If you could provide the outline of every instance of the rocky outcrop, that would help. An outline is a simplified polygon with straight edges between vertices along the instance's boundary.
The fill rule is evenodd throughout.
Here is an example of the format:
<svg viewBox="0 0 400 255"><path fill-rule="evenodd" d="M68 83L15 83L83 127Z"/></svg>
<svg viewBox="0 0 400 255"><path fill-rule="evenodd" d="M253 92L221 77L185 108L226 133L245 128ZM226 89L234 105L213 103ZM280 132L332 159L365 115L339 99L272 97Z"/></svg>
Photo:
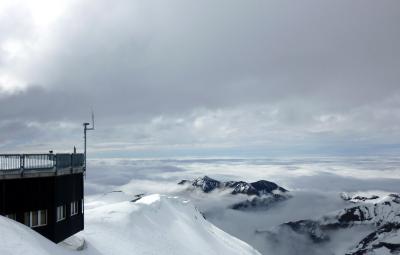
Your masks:
<svg viewBox="0 0 400 255"><path fill-rule="evenodd" d="M257 196L247 200L233 204L230 208L232 209L239 210L244 210L254 208L263 209L267 209L277 203L280 202L287 200L290 196L286 194L270 194L272 195L268 195L261 197L257 197Z"/></svg>
<svg viewBox="0 0 400 255"><path fill-rule="evenodd" d="M343 229L361 225L367 225L376 230L371 232L350 250L346 255L377 254L400 254L400 194L391 194L384 197L375 196L371 196L367 199L359 198L362 196L354 197L349 196L346 200L354 203L355 199L359 201L356 205L323 216L314 220L305 220L293 221L282 224L272 230L257 232L266 234L270 237L277 239L282 238L286 234L288 229L294 233L308 237L312 242L317 243L325 242L329 241L329 233ZM370 201L379 198L379 202L371 203Z"/></svg>
<svg viewBox="0 0 400 255"><path fill-rule="evenodd" d="M387 223L370 234L360 241L356 248L345 254L348 255L354 255L373 254L379 253L384 251L384 254L400 254L400 223Z"/></svg>
<svg viewBox="0 0 400 255"><path fill-rule="evenodd" d="M248 199L232 204L229 208L236 210L261 209L266 209L279 202L281 202L291 197L286 189L277 185L278 184L265 180L261 180L250 183L242 181L232 181L222 182L206 176L191 181L189 180L183 180L178 183L180 185L188 185L188 189L191 190L195 189L200 190L205 193L208 193L214 191L228 191L232 195L242 194L248 196Z"/></svg>
<svg viewBox="0 0 400 255"><path fill-rule="evenodd" d="M178 183L180 185L189 185L195 188L199 188L206 193L216 190L231 190L231 194L245 194L251 196L253 195L258 196L277 193L283 193L287 192L287 190L270 181L262 180L250 183L242 181L233 181L221 182L207 176L204 176L191 181L189 180L183 180Z"/></svg>

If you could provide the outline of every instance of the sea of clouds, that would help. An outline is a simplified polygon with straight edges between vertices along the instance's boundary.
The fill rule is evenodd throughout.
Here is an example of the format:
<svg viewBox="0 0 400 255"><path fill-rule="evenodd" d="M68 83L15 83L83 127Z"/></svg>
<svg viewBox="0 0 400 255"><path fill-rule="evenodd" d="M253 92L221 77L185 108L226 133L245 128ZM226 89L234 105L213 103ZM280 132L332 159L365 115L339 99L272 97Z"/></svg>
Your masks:
<svg viewBox="0 0 400 255"><path fill-rule="evenodd" d="M350 158L340 157L332 158L304 158L244 159L201 159L197 158L189 159L99 159L90 160L88 167L85 191L88 206L109 201L133 199L136 194L148 194L157 193L178 195L189 199L195 204L208 220L225 231L247 242L264 254L293 254L294 250L298 254L344 254L347 249L358 242L371 230L367 227L359 227L342 231L338 233L333 232L330 236L330 242L318 245L313 244L302 236L288 233L278 240L271 240L265 235L256 233L273 229L280 224L290 221L315 218L341 209L349 205L339 197L341 192L400 193L400 158L394 157L356 157ZM199 192L189 192L185 190L185 186L177 185L180 180L185 179L191 180L206 175L221 181L238 180L249 182L263 179L274 182L290 191L293 196L288 200L277 204L267 210L239 211L226 208L235 202L246 199L246 196L232 196L217 191L206 194Z"/></svg>

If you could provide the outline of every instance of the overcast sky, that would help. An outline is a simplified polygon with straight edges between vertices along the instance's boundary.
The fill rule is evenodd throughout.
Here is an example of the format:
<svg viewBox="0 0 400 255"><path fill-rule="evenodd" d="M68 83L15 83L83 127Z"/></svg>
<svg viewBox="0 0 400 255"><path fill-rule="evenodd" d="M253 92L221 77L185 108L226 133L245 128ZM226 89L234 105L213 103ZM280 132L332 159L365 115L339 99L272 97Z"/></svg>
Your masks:
<svg viewBox="0 0 400 255"><path fill-rule="evenodd" d="M32 1L0 0L0 152L38 152L71 150L74 145L82 149L82 122L89 120L92 107L96 116L96 131L90 133L89 149L93 155L116 157L200 156L293 155L316 154L332 155L397 153L400 148L400 1L347 0L321 1L257 0L253 1L177 0L165 1L141 0L79 0L64 1L38 0Z"/></svg>

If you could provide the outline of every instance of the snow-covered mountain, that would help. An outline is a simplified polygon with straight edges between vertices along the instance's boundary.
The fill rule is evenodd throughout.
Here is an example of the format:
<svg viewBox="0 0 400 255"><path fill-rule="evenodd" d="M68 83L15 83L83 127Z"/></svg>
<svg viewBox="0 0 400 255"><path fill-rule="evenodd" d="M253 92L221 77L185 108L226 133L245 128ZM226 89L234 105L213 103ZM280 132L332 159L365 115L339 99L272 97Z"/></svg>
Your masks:
<svg viewBox="0 0 400 255"><path fill-rule="evenodd" d="M189 191L199 190L205 193L215 192L219 192L223 194L237 195L241 194L246 196L246 198L229 205L229 208L237 210L243 210L251 208L267 208L274 204L285 200L291 197L286 189L277 185L278 184L265 180L261 180L250 183L242 181L232 181L222 182L206 176L191 180L183 180L178 183L180 185L186 185Z"/></svg>
<svg viewBox="0 0 400 255"><path fill-rule="evenodd" d="M63 255L80 254L84 255L129 254L175 254L179 255L194 254L229 254L260 255L257 251L245 243L221 230L205 220L199 211L189 202L180 198L160 195L145 196L133 202L129 200L112 203L107 195L102 198L109 203L102 203L92 204L90 209L85 210L85 230L77 235L80 239L85 239L85 248L79 251L72 251L61 246L54 244L27 227L21 224L0 216L0 236L2 240L0 244L0 255L20 255L24 254L37 255ZM124 196L119 192L111 195L120 197Z"/></svg>
<svg viewBox="0 0 400 255"><path fill-rule="evenodd" d="M387 223L377 229L367 236L361 240L355 248L351 250L346 254L351 255L376 254L400 254L400 223Z"/></svg>
<svg viewBox="0 0 400 255"><path fill-rule="evenodd" d="M283 239L291 239L302 240L310 243L306 244L311 247L313 242L316 246L319 244L329 243L335 234L340 233L354 229L368 229L368 232L358 231L353 236L355 242L348 247L346 254L352 255L371 254L400 254L400 194L389 194L382 196L363 196L357 195L341 194L342 198L350 202L353 205L346 208L323 216L319 218L294 221L287 222L267 231L258 231L258 234L264 234L268 240L275 240L276 243L282 242ZM325 250L327 254L334 253L333 251Z"/></svg>
<svg viewBox="0 0 400 255"><path fill-rule="evenodd" d="M266 181L261 181L250 183L239 181L222 182L207 176L190 181L186 180L181 181L180 185L186 185L186 191L190 191L191 197L202 210L208 219L223 229L247 242L255 247L264 254L306 254L310 255L333 254L346 254L350 255L371 254L379 254L383 251L387 254L400 254L399 230L400 222L400 195L380 192L342 193L332 201L335 205L333 210L322 210L322 214L314 213L312 208L303 211L301 207L308 207L313 204L319 204L318 200L327 202L328 196L318 192L309 191L300 197L298 191L290 192L274 183ZM272 209L267 211L243 210L250 208L267 208ZM238 227L234 225L238 220L248 222ZM236 214L226 209L238 209L243 212ZM308 211L307 215L298 216L297 211L303 212ZM288 199L293 198L284 203L277 203ZM285 221L280 221L286 217L291 219ZM278 220L274 225L272 218ZM267 213L268 216L263 216L261 212ZM251 235L251 229L255 234Z"/></svg>
<svg viewBox="0 0 400 255"><path fill-rule="evenodd" d="M253 195L260 196L268 194L272 194L278 192L287 192L287 190L279 186L275 183L264 180L249 183L242 181L232 181L222 182L214 179L207 176L203 176L191 181L189 180L183 180L178 183L180 185L189 184L195 188L200 188L203 192L207 193L216 190L227 190L231 191L231 194L245 194L250 196Z"/></svg>

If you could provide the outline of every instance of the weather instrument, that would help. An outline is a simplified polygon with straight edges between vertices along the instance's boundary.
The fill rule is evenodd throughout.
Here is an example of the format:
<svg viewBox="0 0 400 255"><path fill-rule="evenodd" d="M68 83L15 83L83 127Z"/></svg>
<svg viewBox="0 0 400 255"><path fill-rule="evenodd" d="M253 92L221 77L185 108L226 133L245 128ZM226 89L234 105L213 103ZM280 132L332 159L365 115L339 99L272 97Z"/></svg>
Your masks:
<svg viewBox="0 0 400 255"><path fill-rule="evenodd" d="M85 122L84 124L83 122L84 130L84 173L86 173L86 166L87 146L87 131L93 130L95 129L94 120L94 115L93 110L91 116L92 122L90 127L90 123Z"/></svg>

